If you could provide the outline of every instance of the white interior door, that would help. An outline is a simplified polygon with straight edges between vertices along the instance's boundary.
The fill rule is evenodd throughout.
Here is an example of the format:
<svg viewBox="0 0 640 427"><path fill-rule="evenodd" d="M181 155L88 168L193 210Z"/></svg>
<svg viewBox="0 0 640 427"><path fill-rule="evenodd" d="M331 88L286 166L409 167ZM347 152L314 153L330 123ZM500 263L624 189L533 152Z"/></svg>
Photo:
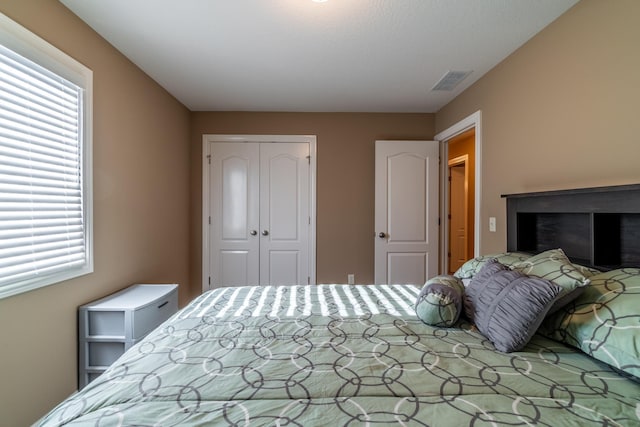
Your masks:
<svg viewBox="0 0 640 427"><path fill-rule="evenodd" d="M413 284L422 285L428 278L437 274L438 268L438 251L439 165L439 144L435 141L376 141L375 155L375 280L377 284L388 283Z"/></svg>
<svg viewBox="0 0 640 427"><path fill-rule="evenodd" d="M263 143L260 147L260 195L261 199L260 208L260 283L264 285L290 285L307 284L309 280L309 231L310 225L309 200L309 145L305 143Z"/></svg>
<svg viewBox="0 0 640 427"><path fill-rule="evenodd" d="M210 212L211 224L209 228L210 248L210 274L212 287L226 286L259 285L259 251L260 237L258 231L260 226L259 219L259 143L213 143L211 147L210 182Z"/></svg>

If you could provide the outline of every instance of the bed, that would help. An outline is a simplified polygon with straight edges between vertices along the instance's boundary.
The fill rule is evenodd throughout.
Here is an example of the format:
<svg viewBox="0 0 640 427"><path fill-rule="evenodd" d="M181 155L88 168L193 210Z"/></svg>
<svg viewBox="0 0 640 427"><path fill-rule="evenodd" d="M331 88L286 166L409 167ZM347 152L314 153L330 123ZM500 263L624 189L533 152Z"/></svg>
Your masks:
<svg viewBox="0 0 640 427"><path fill-rule="evenodd" d="M254 287L222 288L203 294L118 360L108 371L63 403L41 421L41 425L297 425L301 426L348 425L451 425L456 426L505 425L612 425L629 426L639 424L640 384L615 372L611 367L558 342L536 335L521 352L498 353L489 341L465 322L454 328L429 327L416 317L413 305L420 289L411 285L377 286L322 285L313 287Z"/></svg>
<svg viewBox="0 0 640 427"><path fill-rule="evenodd" d="M513 251L470 259L454 276L439 276L422 285L346 285L231 287L215 289L202 294L119 358L106 372L59 405L37 423L42 426L77 425L121 426L144 425L173 426L214 425L253 426L350 426L373 425L440 426L640 426L640 269L626 266L603 271L575 263L557 248L535 254ZM497 350L501 338L492 336L496 329L482 330L487 314L468 301L478 283L496 266L507 275L525 269L524 277L545 278L552 296L536 320L526 319L527 336L517 349ZM502 299L502 291L487 303L495 309L496 300L505 302L488 316L514 307L513 300ZM567 278L580 282L568 292L555 284ZM563 291L573 294L560 308L554 305ZM421 311L426 295L440 298ZM436 313L441 322L426 320L424 313ZM529 311L518 304L515 315ZM464 298L442 298L447 292ZM476 293L480 300L489 292ZM517 323L500 320L499 325Z"/></svg>

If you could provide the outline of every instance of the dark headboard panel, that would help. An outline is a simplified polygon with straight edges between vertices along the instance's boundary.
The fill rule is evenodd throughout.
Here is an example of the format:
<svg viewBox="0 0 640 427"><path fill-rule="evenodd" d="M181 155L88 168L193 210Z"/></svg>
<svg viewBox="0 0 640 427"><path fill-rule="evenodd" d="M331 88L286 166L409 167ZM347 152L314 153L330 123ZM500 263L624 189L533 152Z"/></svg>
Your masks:
<svg viewBox="0 0 640 427"><path fill-rule="evenodd" d="M507 200L507 250L537 253L550 249L562 248L568 257L574 262L603 270L631 266L640 266L640 184L530 193L501 195Z"/></svg>

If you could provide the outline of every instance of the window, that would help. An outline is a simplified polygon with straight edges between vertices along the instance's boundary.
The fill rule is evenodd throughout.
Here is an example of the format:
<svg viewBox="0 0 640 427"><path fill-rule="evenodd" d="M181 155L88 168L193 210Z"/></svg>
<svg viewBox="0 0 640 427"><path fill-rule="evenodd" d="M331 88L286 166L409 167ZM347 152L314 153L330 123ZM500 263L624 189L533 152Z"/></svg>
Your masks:
<svg viewBox="0 0 640 427"><path fill-rule="evenodd" d="M31 290L92 272L91 129L92 71L0 13L0 298Z"/></svg>

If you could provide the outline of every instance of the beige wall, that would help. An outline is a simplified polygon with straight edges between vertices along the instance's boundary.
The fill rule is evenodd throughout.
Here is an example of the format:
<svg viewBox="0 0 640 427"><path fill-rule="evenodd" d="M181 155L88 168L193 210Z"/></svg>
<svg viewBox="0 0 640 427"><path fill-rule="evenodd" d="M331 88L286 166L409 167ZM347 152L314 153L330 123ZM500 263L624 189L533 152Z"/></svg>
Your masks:
<svg viewBox="0 0 640 427"><path fill-rule="evenodd" d="M4 426L26 426L77 389L77 356L76 308L80 305L136 282L177 282L181 284L181 302L186 300L188 282L189 111L98 36L56 0L2 0L0 11L89 67L94 73L94 227L95 273L70 281L0 300L0 340L2 344L0 370L0 424Z"/></svg>
<svg viewBox="0 0 640 427"><path fill-rule="evenodd" d="M201 191L202 134L311 134L317 136L317 283L346 283L347 273L355 273L357 283L372 283L374 270L374 141L380 139L431 139L434 135L434 116L430 114L307 113L192 113L191 185L192 190L191 221L191 268L192 292L198 292L197 284L201 282Z"/></svg>
<svg viewBox="0 0 640 427"><path fill-rule="evenodd" d="M481 253L487 253L506 249L505 201L499 195L509 193L634 183L640 182L640 121L638 117L640 94L638 75L640 68L640 27L638 23L640 4L637 0L618 0L614 1L582 0L435 115L437 133L478 110L482 110L482 156ZM498 233L488 233L488 219L491 215L497 217Z"/></svg>

